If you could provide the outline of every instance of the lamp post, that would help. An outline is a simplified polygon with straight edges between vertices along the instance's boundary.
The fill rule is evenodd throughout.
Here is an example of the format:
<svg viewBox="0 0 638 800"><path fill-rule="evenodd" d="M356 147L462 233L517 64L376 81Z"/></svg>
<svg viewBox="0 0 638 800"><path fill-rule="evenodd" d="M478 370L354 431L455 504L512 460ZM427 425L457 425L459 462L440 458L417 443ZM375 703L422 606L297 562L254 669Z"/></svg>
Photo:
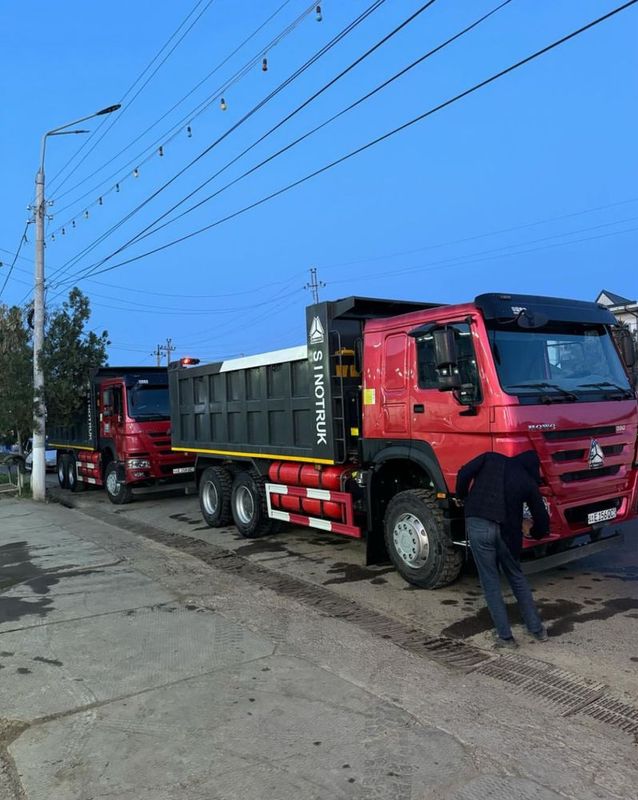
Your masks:
<svg viewBox="0 0 638 800"><path fill-rule="evenodd" d="M45 185L44 162L47 136L87 133L85 130L67 130L75 125L98 116L112 113L120 108L119 103L51 130L42 136L40 162L35 181L36 196L35 201L35 262L33 324L33 373L34 395L34 426L32 444L32 463L31 484L33 499L39 501L45 501L45 422L44 377L41 360L44 338L44 221L46 213L44 190Z"/></svg>

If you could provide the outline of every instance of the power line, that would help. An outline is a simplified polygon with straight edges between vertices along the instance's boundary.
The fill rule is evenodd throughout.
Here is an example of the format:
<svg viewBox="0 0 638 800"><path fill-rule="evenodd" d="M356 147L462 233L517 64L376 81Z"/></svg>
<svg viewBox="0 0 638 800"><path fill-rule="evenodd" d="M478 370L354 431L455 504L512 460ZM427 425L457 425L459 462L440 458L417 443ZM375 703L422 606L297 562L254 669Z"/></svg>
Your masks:
<svg viewBox="0 0 638 800"><path fill-rule="evenodd" d="M489 12L420 57L364 95L320 124L269 156L222 187L163 224L155 227L158 223L222 173L260 143L311 102L355 67L430 6L434 0L430 1L419 9L336 76L253 143L192 191L115 251L92 266L84 269L90 274L90 270L101 265L133 244L155 233L185 216L208 202L275 159L364 102L427 59L472 30L511 2L513 0L505 0Z"/></svg>
<svg viewBox="0 0 638 800"><path fill-rule="evenodd" d="M211 104L252 70L256 63L296 29L301 23L315 8L314 1L309 6L244 64L230 78L183 117L165 133L124 165L95 186L59 210L58 214L72 207L133 165L141 166L155 154L158 145L167 145L183 130L186 123L190 126L194 120L208 108ZM291 0L286 0L270 17L255 30L194 87L156 121L100 167L55 199L59 200L74 191L108 166L150 131L183 102L224 65L272 19ZM119 179L119 184L124 180L125 176ZM111 187L105 194L109 193L115 187Z"/></svg>
<svg viewBox="0 0 638 800"><path fill-rule="evenodd" d="M101 274L137 261L201 234L268 202L273 199L362 153L414 125L441 110L455 103L571 40L634 5L638 0L629 0L627 2L513 64L443 102L435 106L363 145L297 180L292 182L252 203L205 226L168 242L151 250L91 273L91 275Z"/></svg>
<svg viewBox="0 0 638 800"><path fill-rule="evenodd" d="M73 168L59 184L56 190L57 192L77 170L117 122L122 117L153 78L212 4L215 0L208 0L205 6L164 57L154 69L127 104L123 106L120 114L110 120L106 129ZM120 102L122 104L128 95L179 31L186 23L196 10L203 0L198 0L194 7L154 58L127 91ZM72 161L73 156L56 175L51 183L53 183ZM96 129L89 139L98 133ZM89 143L86 141L80 150Z"/></svg>
<svg viewBox="0 0 638 800"><path fill-rule="evenodd" d="M70 267L75 265L83 255L91 251L128 220L218 145L301 75L312 66L382 5L386 0L375 0L370 6L336 35L301 66L297 69L264 98L255 105L232 126L202 151L184 167L122 219L80 252L60 267L58 271L52 275L51 279L55 278L60 272L64 273Z"/></svg>
<svg viewBox="0 0 638 800"><path fill-rule="evenodd" d="M23 244L27 242L26 234L28 229L29 221L27 221L24 228L23 232L20 238L19 244L16 251L14 255L7 274L0 290L0 296L1 296L10 278L16 263L16 262L20 256L20 252L22 248Z"/></svg>

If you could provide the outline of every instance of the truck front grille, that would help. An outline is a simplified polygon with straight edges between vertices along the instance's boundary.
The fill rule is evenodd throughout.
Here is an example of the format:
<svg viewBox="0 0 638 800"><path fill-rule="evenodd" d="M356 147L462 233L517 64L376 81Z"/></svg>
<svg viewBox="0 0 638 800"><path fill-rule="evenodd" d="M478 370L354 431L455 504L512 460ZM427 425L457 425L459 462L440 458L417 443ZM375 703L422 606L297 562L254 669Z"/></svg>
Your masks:
<svg viewBox="0 0 638 800"><path fill-rule="evenodd" d="M560 478L564 483L596 479L608 476L616 475L620 470L621 465L611 465L611 466L594 469L590 469L579 471L574 471L561 474Z"/></svg>

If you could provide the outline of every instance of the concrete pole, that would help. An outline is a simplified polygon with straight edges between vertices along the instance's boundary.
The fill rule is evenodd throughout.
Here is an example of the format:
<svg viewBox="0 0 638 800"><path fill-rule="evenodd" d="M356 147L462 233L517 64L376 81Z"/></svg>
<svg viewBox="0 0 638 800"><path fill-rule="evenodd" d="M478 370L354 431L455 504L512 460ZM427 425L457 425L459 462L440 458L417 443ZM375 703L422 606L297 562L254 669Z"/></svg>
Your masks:
<svg viewBox="0 0 638 800"><path fill-rule="evenodd" d="M36 229L35 242L35 268L33 322L33 373L34 395L34 425L32 443L32 461L31 484L33 499L39 501L45 501L45 422L44 376L42 366L42 352L44 341L44 221L46 211L44 193L45 177L42 160L36 179L35 224Z"/></svg>

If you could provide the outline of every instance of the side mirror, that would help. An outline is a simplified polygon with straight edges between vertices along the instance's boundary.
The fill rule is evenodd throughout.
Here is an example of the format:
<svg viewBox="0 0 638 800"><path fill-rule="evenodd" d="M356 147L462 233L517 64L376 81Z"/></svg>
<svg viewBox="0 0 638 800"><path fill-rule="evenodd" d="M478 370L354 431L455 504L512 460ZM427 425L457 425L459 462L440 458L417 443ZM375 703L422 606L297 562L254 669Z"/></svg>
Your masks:
<svg viewBox="0 0 638 800"><path fill-rule="evenodd" d="M452 391L460 389L462 384L460 376L458 372L458 360L456 348L455 334L452 328L445 327L436 329L432 332L434 343L435 366L438 378L439 388L440 391Z"/></svg>
<svg viewBox="0 0 638 800"><path fill-rule="evenodd" d="M630 331L624 328L620 333L619 340L621 355L627 368L631 370L636 365L636 353L633 338Z"/></svg>

